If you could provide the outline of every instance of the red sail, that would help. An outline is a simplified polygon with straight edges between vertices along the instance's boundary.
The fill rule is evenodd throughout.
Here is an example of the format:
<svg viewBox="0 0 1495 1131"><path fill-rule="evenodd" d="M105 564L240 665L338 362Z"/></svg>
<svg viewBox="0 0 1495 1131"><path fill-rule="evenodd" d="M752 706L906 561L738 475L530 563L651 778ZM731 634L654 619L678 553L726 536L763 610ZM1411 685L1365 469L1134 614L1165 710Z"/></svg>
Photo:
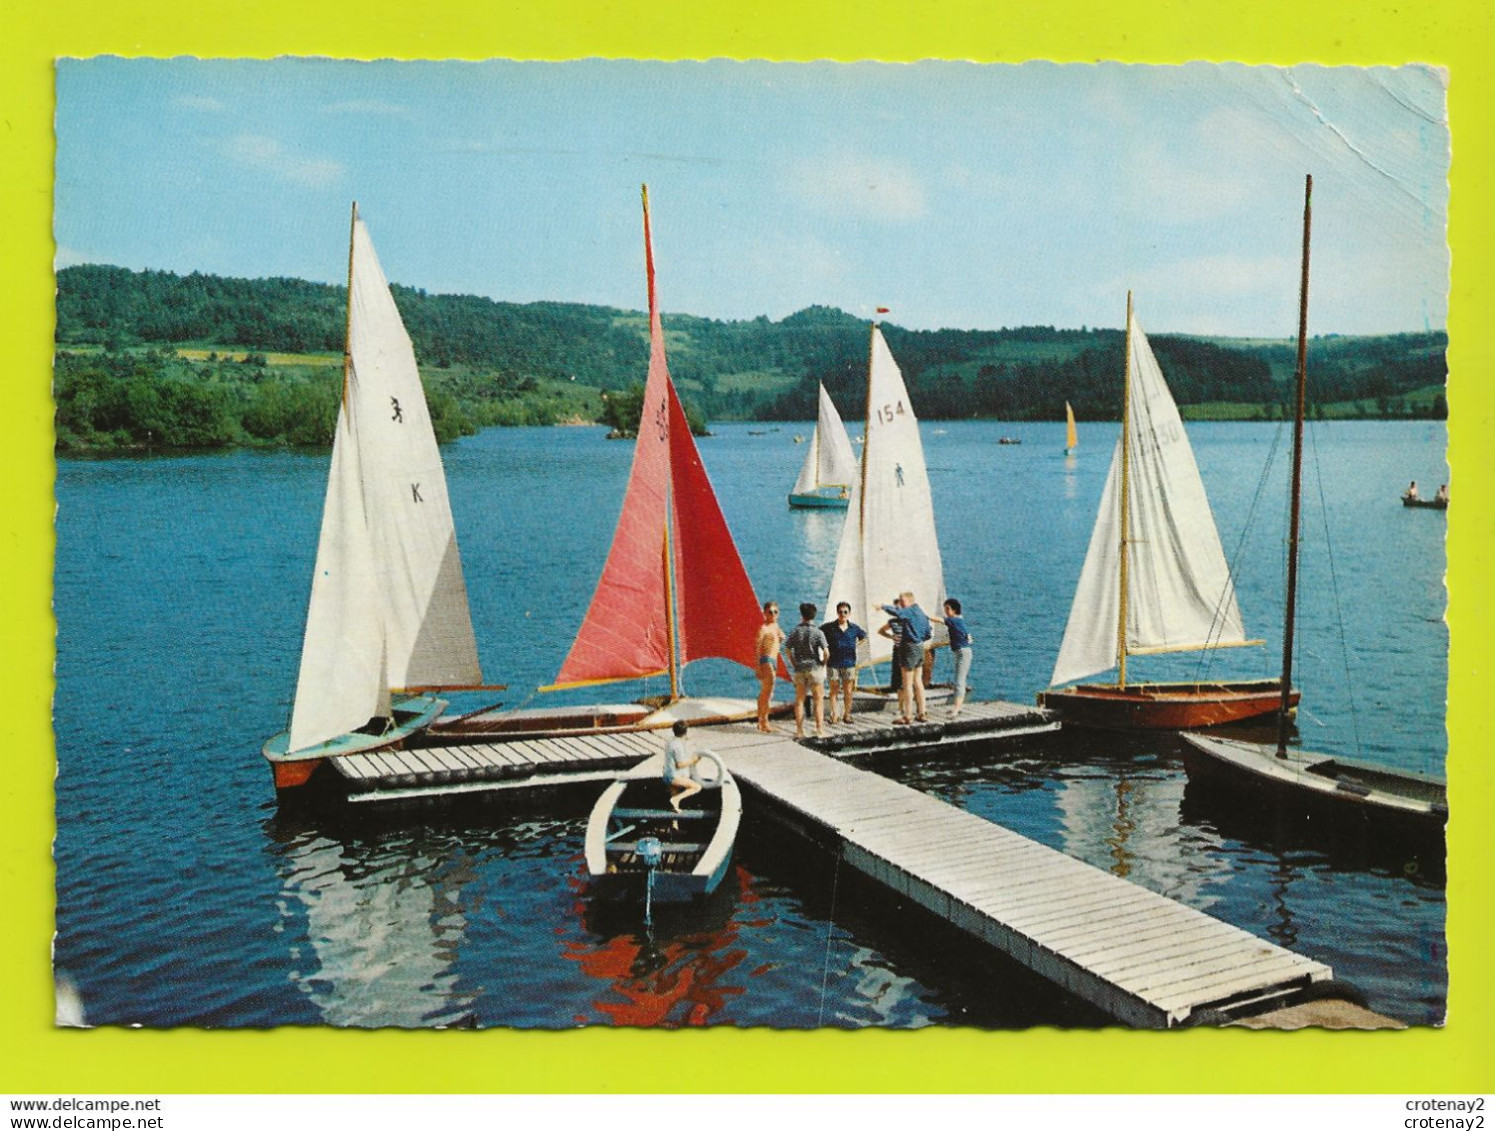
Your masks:
<svg viewBox="0 0 1495 1131"><path fill-rule="evenodd" d="M753 636L761 619L754 594L698 454L669 374L657 298L647 199L645 195L644 222L650 320L650 363L632 469L612 547L584 622L555 682L558 688L662 674L670 670L670 573L665 552L672 545L681 663L714 655L754 666Z"/></svg>
<svg viewBox="0 0 1495 1131"><path fill-rule="evenodd" d="M755 667L754 640L763 620L758 602L699 455L680 402L672 385L668 385L670 412L670 438L675 536L673 540L681 664L705 657L720 657Z"/></svg>

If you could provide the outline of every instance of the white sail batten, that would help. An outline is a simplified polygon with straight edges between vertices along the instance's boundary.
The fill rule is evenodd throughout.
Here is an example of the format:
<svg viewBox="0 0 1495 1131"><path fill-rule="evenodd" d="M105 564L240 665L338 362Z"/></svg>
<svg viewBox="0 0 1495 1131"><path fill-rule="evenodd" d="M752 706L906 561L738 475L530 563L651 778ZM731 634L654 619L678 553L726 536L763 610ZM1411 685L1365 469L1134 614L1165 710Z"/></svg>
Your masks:
<svg viewBox="0 0 1495 1131"><path fill-rule="evenodd" d="M290 737L289 750L303 749L362 726L373 715L387 712L390 687L476 685L482 681L443 468L412 347L363 222L354 220L351 253L348 362Z"/></svg>
<svg viewBox="0 0 1495 1131"><path fill-rule="evenodd" d="M1131 351L1130 474L1126 651L1181 651L1247 644L1235 591L1209 504L1178 410L1140 324L1133 317L1128 336ZM1119 617L1121 442L1119 437L1050 686L1064 685L1117 665L1117 622Z"/></svg>
<svg viewBox="0 0 1495 1131"><path fill-rule="evenodd" d="M859 647L859 663L881 663L892 655L892 642L876 632L888 619L881 606L892 603L902 591L911 591L925 612L940 615L945 592L932 497L918 426L902 375L879 329L873 326L869 369L867 421L860 476L852 477L852 490L826 607L827 614L843 599L852 605L851 619L864 627L870 635ZM942 627L934 625L936 642L947 639Z"/></svg>
<svg viewBox="0 0 1495 1131"><path fill-rule="evenodd" d="M811 439L811 446L792 490L793 494L807 494L821 487L848 488L856 479L858 472L857 460L843 422L823 383L819 388L819 399L817 425Z"/></svg>

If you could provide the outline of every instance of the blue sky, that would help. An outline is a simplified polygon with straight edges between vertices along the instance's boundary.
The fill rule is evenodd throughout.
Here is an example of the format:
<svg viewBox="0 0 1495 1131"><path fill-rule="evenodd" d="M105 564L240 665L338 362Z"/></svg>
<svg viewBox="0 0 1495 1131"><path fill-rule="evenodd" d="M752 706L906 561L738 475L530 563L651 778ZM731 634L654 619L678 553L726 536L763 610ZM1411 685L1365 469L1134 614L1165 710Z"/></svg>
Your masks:
<svg viewBox="0 0 1495 1131"><path fill-rule="evenodd" d="M391 279L433 292L644 306L638 184L650 183L663 309L721 318L780 317L817 302L869 316L880 304L907 327L1121 326L1128 287L1149 330L1284 338L1295 333L1303 174L1315 175L1311 333L1373 333L1442 328L1446 321L1448 128L1443 74L1428 68L920 64L542 63L128 60L107 58L58 63L56 222L59 266L84 262L252 277L281 275L341 283L345 274L348 203L357 199Z"/></svg>

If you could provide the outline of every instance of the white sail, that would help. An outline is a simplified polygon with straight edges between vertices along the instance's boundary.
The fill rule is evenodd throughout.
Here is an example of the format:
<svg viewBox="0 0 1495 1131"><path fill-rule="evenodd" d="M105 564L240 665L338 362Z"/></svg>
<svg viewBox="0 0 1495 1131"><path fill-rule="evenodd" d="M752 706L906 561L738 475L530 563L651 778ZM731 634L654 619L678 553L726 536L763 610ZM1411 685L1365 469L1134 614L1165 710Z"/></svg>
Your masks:
<svg viewBox="0 0 1495 1131"><path fill-rule="evenodd" d="M791 489L791 494L802 495L812 492L819 484L819 476L821 444L820 429L818 424L811 437L808 452L797 477Z"/></svg>
<svg viewBox="0 0 1495 1131"><path fill-rule="evenodd" d="M1145 335L1133 316L1127 333L1131 355L1127 630L1127 652L1180 651L1246 643L1233 583L1200 476L1179 413ZM1118 440L1051 683L1052 687L1116 667L1120 587L1120 513L1122 438Z"/></svg>
<svg viewBox="0 0 1495 1131"><path fill-rule="evenodd" d="M390 688L480 684L481 677L444 473L413 351L363 222L355 218L352 236L348 357L289 743L293 752L359 728L375 715L387 714Z"/></svg>
<svg viewBox="0 0 1495 1131"><path fill-rule="evenodd" d="M792 490L792 494L807 494L821 487L848 488L857 477L858 470L856 457L842 420L823 383L819 388L818 420L807 455Z"/></svg>
<svg viewBox="0 0 1495 1131"><path fill-rule="evenodd" d="M829 612L843 599L852 605L851 619L864 627L870 635L859 651L860 663L880 663L891 656L892 642L876 632L889 618L880 607L893 603L902 591L911 591L924 612L940 615L945 594L932 497L918 427L900 371L876 325L871 332L867 420L860 475L854 481L826 608ZM936 641L946 638L941 626L935 625Z"/></svg>

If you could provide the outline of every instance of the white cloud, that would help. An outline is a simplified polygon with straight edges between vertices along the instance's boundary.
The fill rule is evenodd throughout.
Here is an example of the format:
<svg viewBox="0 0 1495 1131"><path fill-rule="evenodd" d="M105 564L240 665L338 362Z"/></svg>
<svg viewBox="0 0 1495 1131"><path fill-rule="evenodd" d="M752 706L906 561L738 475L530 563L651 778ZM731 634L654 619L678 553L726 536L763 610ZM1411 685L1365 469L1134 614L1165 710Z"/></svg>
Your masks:
<svg viewBox="0 0 1495 1131"><path fill-rule="evenodd" d="M800 162L791 168L783 187L789 194L822 211L855 218L887 222L896 222L920 218L926 213L925 191L918 177L907 167L897 162L876 160L843 152Z"/></svg>
<svg viewBox="0 0 1495 1131"><path fill-rule="evenodd" d="M291 152L278 140L264 135L240 134L222 143L221 149L224 155L242 165L300 186L315 188L329 185L341 179L345 171L343 164L326 159L302 156Z"/></svg>

